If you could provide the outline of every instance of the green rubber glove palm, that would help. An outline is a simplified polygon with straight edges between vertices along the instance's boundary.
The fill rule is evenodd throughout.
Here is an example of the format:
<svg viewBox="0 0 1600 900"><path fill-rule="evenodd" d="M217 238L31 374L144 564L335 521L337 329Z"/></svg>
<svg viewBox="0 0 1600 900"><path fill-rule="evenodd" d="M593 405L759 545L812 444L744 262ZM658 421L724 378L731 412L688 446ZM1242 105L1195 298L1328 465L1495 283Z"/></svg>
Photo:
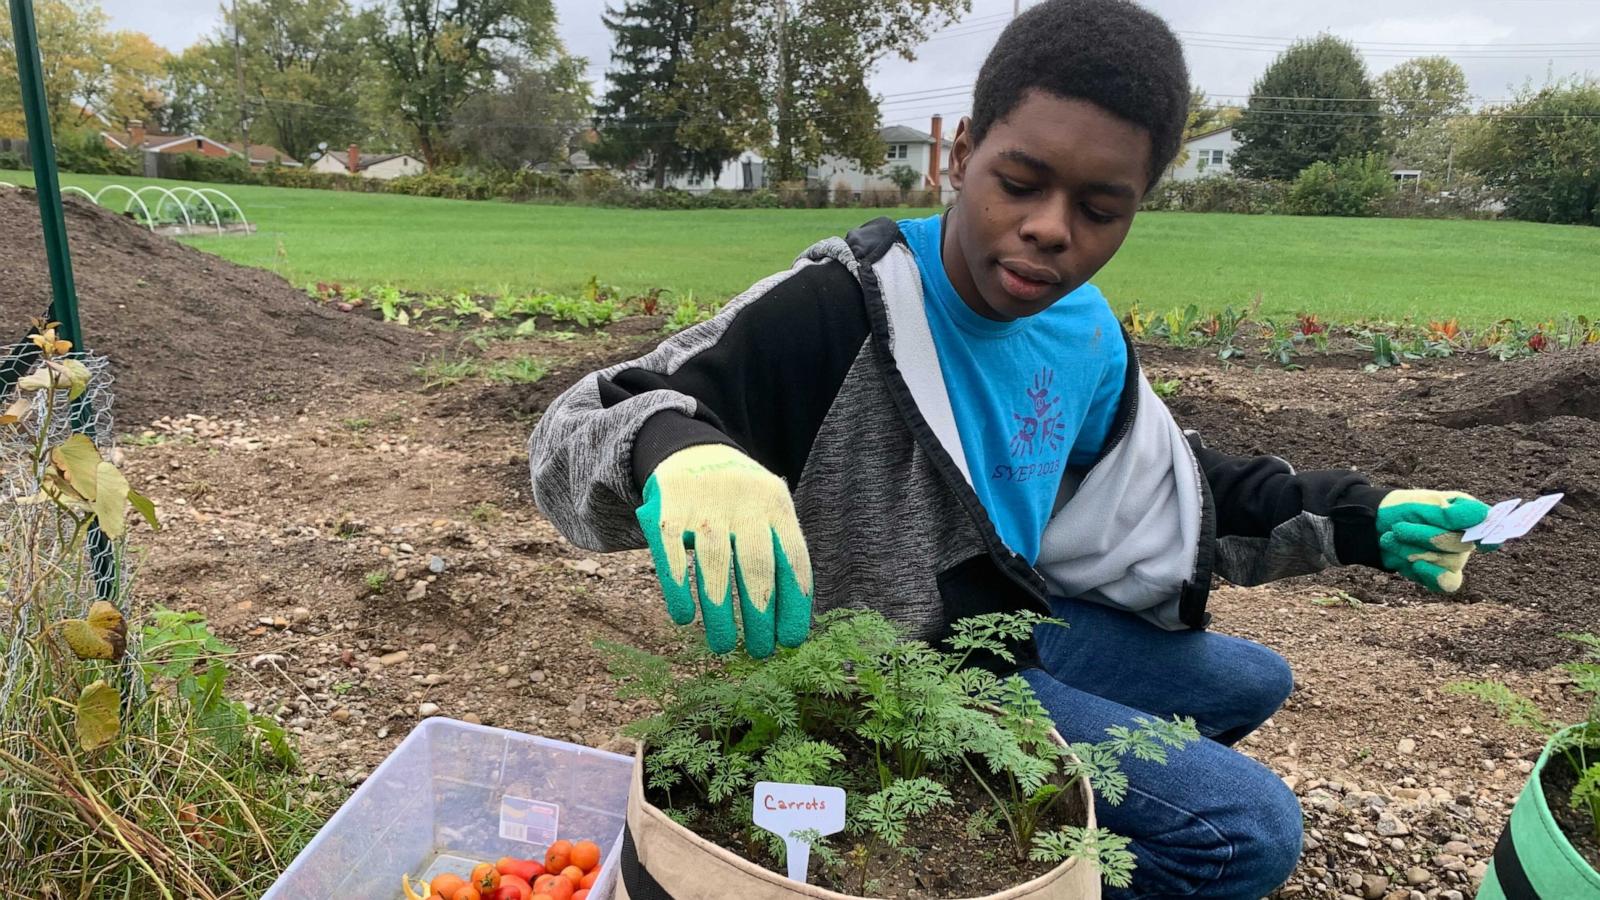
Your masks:
<svg viewBox="0 0 1600 900"><path fill-rule="evenodd" d="M644 486L644 503L636 512L651 552L670 616L679 626L694 622L697 591L708 645L714 653L729 653L738 643L738 633L732 601L733 585L737 583L747 652L754 658L771 656L776 646L797 647L809 635L814 585L808 553L788 489L781 479L735 448L720 444L694 446L674 453L658 465ZM694 592L689 585L687 549L695 549Z"/></svg>
<svg viewBox="0 0 1600 900"><path fill-rule="evenodd" d="M1495 547L1487 545L1476 547L1461 540L1464 531L1482 522L1489 512L1489 506L1462 492L1415 490L1391 491L1380 504L1376 519L1382 561L1385 567L1435 592L1452 593L1461 587L1465 564L1476 548L1491 552Z"/></svg>

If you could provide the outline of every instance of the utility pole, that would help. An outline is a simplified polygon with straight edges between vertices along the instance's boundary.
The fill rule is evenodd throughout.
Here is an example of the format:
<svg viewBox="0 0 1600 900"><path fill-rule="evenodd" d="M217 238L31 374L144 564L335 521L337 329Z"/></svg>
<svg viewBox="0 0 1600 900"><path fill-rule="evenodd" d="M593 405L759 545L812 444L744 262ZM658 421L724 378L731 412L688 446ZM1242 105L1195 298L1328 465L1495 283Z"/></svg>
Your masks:
<svg viewBox="0 0 1600 900"><path fill-rule="evenodd" d="M787 140L788 134L787 111L787 92L790 73L786 53L786 28L788 0L777 0L777 54L778 62L777 109L778 177L780 184L784 181L792 180L790 157L791 148Z"/></svg>
<svg viewBox="0 0 1600 900"><path fill-rule="evenodd" d="M248 170L250 159L250 145L245 96L245 85L241 45L241 25L238 10L238 0L233 0L232 13L234 28L234 42L239 114L239 126L241 142L241 150Z"/></svg>

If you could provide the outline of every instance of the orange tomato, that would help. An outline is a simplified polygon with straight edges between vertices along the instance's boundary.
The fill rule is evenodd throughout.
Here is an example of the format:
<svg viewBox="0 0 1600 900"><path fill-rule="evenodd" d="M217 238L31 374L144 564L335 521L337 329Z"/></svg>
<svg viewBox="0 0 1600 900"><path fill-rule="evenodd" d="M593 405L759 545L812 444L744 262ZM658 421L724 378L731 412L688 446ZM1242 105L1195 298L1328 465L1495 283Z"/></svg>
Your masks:
<svg viewBox="0 0 1600 900"><path fill-rule="evenodd" d="M574 845L570 855L570 863L586 873L598 866L600 859L600 847L592 841L585 840L579 842Z"/></svg>
<svg viewBox="0 0 1600 900"><path fill-rule="evenodd" d="M501 900L530 900L533 892L529 882L515 874L504 874L501 879L500 894Z"/></svg>
<svg viewBox="0 0 1600 900"><path fill-rule="evenodd" d="M572 863L570 859L573 848L571 841L557 840L548 848L544 863L546 871L550 873L558 873Z"/></svg>
<svg viewBox="0 0 1600 900"><path fill-rule="evenodd" d="M589 889L582 889L573 893L572 900L587 900L589 893Z"/></svg>
<svg viewBox="0 0 1600 900"><path fill-rule="evenodd" d="M487 863L479 863L471 872L470 883L482 892L490 891L498 887L501 879L501 875L494 865Z"/></svg>
<svg viewBox="0 0 1600 900"><path fill-rule="evenodd" d="M462 877L453 873L442 873L434 878L430 883L429 888L432 893L443 896L449 900L453 900L454 894L459 888L467 883Z"/></svg>
<svg viewBox="0 0 1600 900"><path fill-rule="evenodd" d="M496 869L503 875L515 875L531 884L532 880L545 873L544 866L540 863L534 860L503 857L496 862Z"/></svg>
<svg viewBox="0 0 1600 900"><path fill-rule="evenodd" d="M549 894L540 893L542 894L535 894L530 900L554 900Z"/></svg>
<svg viewBox="0 0 1600 900"><path fill-rule="evenodd" d="M600 874L600 868L597 866L586 874L578 884L578 888L585 889L592 888Z"/></svg>
<svg viewBox="0 0 1600 900"><path fill-rule="evenodd" d="M536 894L541 893L548 894L552 900L570 900L574 891L574 885L566 876L548 874L540 877L535 883L534 888Z"/></svg>
<svg viewBox="0 0 1600 900"><path fill-rule="evenodd" d="M561 870L560 875L568 879L576 889L579 886L585 874L584 870L575 865L570 865Z"/></svg>
<svg viewBox="0 0 1600 900"><path fill-rule="evenodd" d="M450 895L450 900L482 900L481 892L472 884L462 884L454 893Z"/></svg>

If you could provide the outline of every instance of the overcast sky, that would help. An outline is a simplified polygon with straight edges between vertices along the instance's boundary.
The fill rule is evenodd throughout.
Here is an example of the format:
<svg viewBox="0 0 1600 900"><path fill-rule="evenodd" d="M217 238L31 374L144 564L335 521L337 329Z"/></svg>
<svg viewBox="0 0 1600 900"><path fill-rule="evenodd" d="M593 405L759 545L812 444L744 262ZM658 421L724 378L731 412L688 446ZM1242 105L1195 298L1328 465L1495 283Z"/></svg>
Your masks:
<svg viewBox="0 0 1600 900"><path fill-rule="evenodd" d="M1202 0L1145 0L1146 5L1164 15L1185 43L1194 82L1219 102L1241 102L1258 74L1292 38L1326 31L1357 43L1374 74L1414 55L1441 54L1457 60L1466 71L1472 92L1478 98L1498 100L1528 80L1541 84L1551 75L1600 74L1600 0ZM884 122L926 127L931 115L959 116L968 110L971 85L984 56L1011 14L1012 0L973 0L970 14L919 48L917 61L884 60L874 73L873 88L884 97ZM168 49L179 50L218 26L218 0L100 0L116 27L145 31ZM609 34L599 18L604 4L595 0L556 0L562 37L571 51L589 59L591 76L601 80L609 59Z"/></svg>

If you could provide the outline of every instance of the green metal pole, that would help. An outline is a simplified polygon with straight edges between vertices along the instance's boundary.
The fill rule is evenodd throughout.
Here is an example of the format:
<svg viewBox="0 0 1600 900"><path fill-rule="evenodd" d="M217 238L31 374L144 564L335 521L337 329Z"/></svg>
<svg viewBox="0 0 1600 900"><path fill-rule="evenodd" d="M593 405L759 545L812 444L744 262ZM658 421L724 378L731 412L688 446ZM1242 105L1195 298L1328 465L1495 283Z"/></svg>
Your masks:
<svg viewBox="0 0 1600 900"><path fill-rule="evenodd" d="M59 337L72 342L75 351L86 351L80 326L76 293L45 90L32 0L9 0L22 97L43 234L52 287L49 319L60 323ZM114 548L95 522L88 531L88 549L98 599L112 600L118 597L121 580ZM90 425L90 410L86 395L73 405L72 415L74 431L81 431Z"/></svg>
<svg viewBox="0 0 1600 900"><path fill-rule="evenodd" d="M9 0L25 118L36 183L36 189L52 286L51 319L60 323L59 334L78 350L84 350L78 314L77 302L44 84L32 0Z"/></svg>

